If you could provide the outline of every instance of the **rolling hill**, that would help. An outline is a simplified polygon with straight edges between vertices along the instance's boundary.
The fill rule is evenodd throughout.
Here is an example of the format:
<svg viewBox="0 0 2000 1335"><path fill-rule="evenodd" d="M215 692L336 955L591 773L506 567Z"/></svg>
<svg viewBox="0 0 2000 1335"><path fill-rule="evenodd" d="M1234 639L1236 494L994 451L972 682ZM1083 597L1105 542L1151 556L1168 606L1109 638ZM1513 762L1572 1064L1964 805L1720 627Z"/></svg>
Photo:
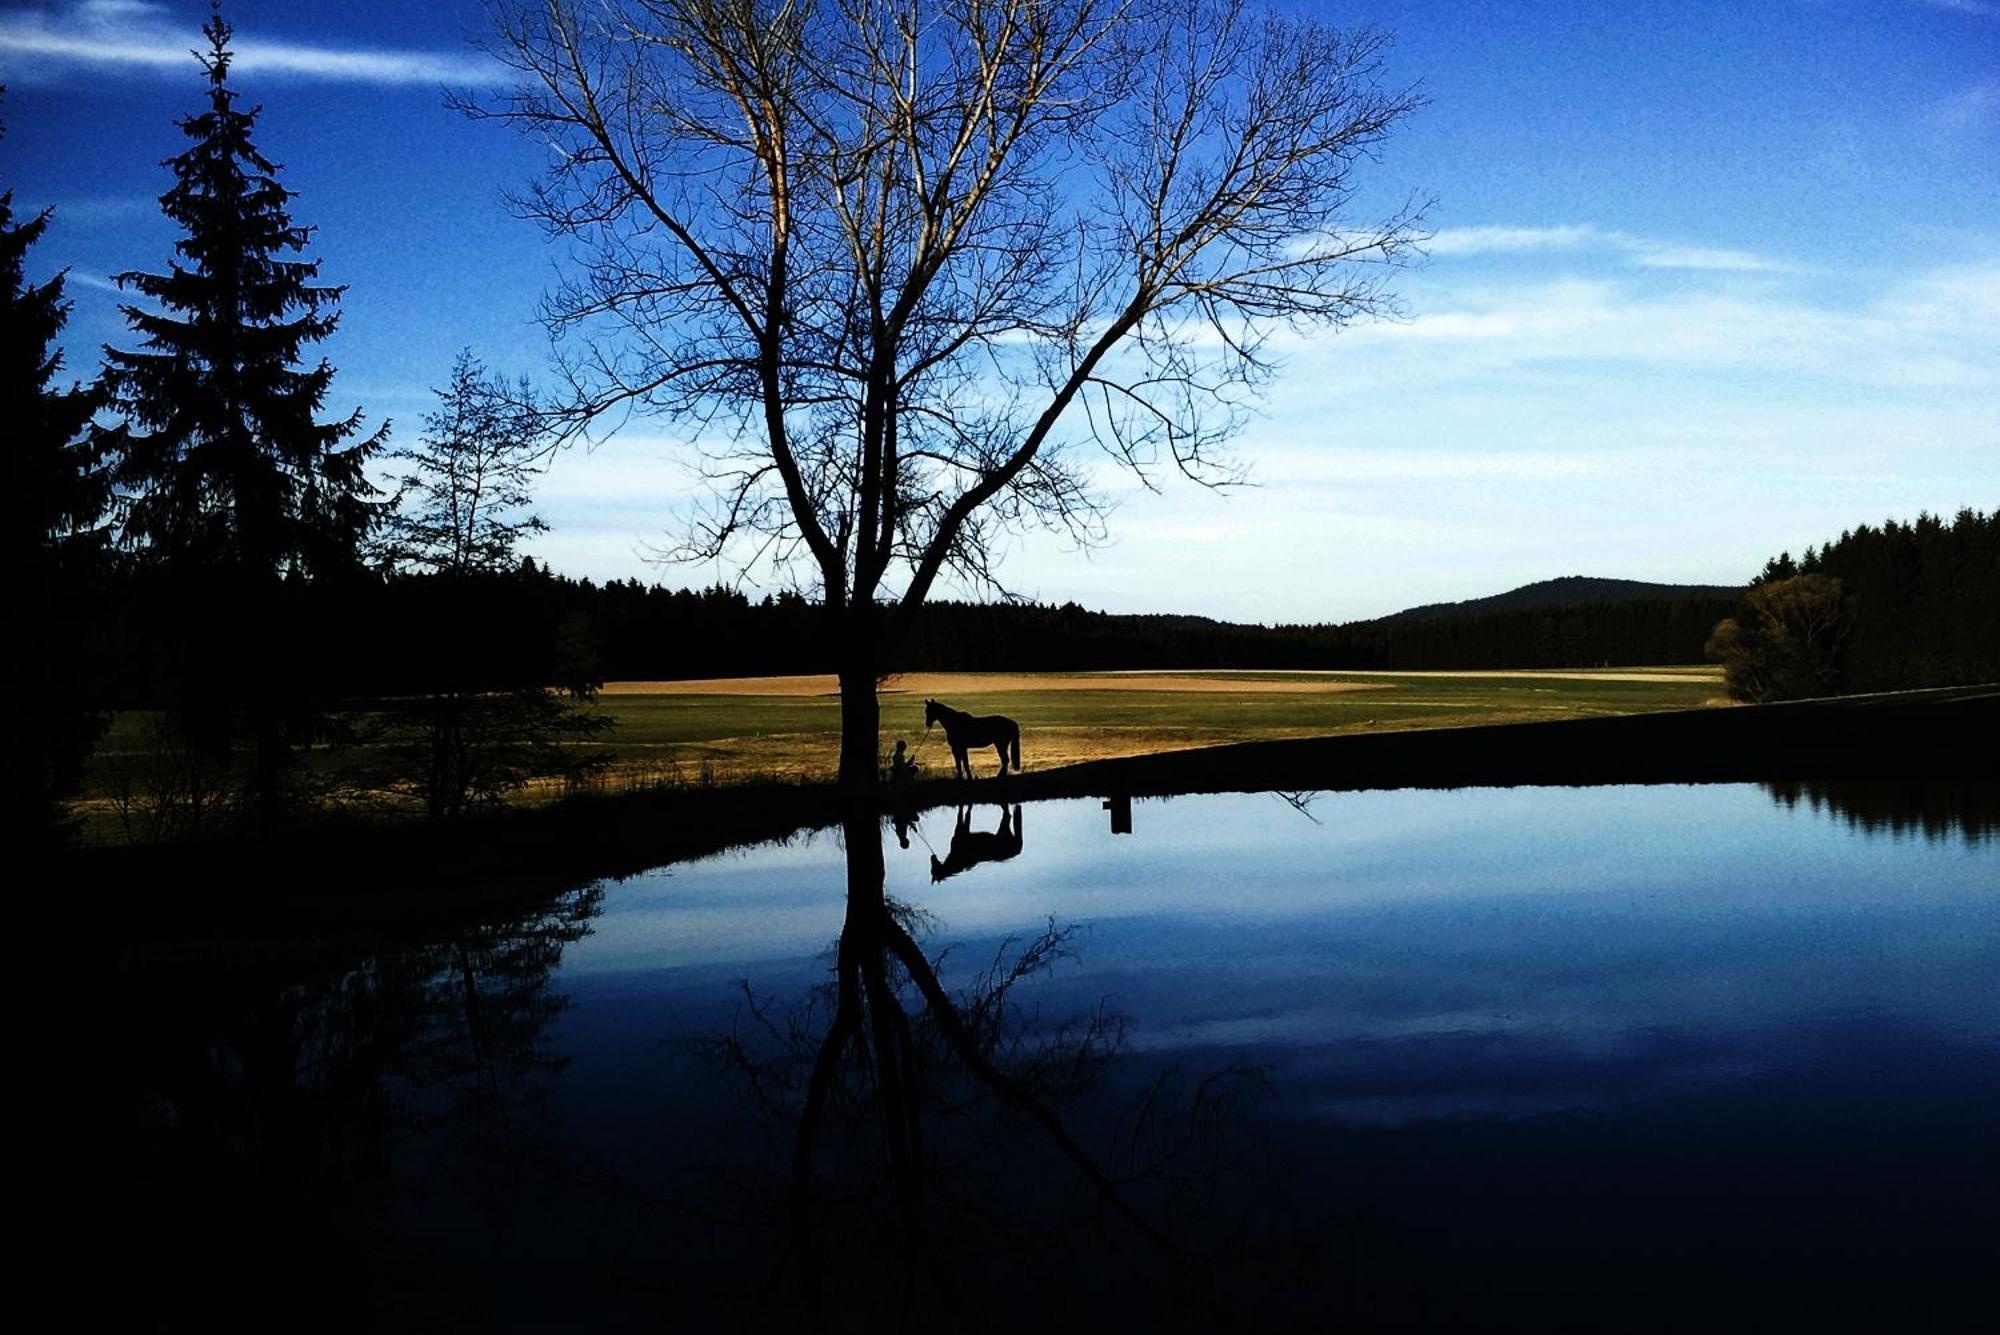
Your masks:
<svg viewBox="0 0 2000 1335"><path fill-rule="evenodd" d="M1416 621L1468 620L1497 613L1549 610L1654 601L1734 599L1743 592L1742 586L1685 585L1580 576L1566 576L1527 584L1507 592L1459 602L1422 605L1375 619L1371 624Z"/></svg>

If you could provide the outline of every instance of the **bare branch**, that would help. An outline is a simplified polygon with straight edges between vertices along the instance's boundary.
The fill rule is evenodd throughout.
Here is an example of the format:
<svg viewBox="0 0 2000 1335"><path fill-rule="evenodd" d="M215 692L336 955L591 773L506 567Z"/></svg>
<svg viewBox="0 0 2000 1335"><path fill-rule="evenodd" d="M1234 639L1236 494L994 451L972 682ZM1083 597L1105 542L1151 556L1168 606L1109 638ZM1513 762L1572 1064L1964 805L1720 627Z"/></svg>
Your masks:
<svg viewBox="0 0 2000 1335"><path fill-rule="evenodd" d="M579 248L583 262L547 304L575 431L600 430L632 411L661 413L688 429L711 461L716 500L676 550L705 561L807 561L830 608L895 607L880 633L890 637L943 573L991 587L1005 535L1045 525L1088 545L1104 532L1083 445L1153 485L1163 469L1215 486L1243 476L1224 450L1276 368L1274 329L1327 329L1396 309L1381 279L1423 237L1421 200L1372 221L1354 218L1360 173L1422 99L1384 81L1385 36L1267 14L1235 0L495 0L496 53L522 78L519 90L475 111L514 123L552 148L551 167L518 206Z"/></svg>

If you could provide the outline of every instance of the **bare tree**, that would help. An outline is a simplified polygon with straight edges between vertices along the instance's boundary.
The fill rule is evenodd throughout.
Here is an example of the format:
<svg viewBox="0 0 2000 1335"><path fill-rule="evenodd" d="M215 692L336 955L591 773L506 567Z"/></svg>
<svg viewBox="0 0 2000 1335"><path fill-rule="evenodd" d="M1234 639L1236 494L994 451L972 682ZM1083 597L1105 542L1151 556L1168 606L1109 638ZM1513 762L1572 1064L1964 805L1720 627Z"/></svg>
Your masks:
<svg viewBox="0 0 2000 1335"><path fill-rule="evenodd" d="M517 560L515 545L523 535L545 532L547 525L530 511L535 480L555 444L556 433L525 378L511 386L489 373L467 348L454 359L448 386L434 390L440 406L424 417L424 431L417 445L392 452L389 458L410 464L410 472L398 480L395 509L386 517L382 555L412 569L448 577L512 570Z"/></svg>
<svg viewBox="0 0 2000 1335"><path fill-rule="evenodd" d="M586 258L547 309L575 396L574 430L608 429L630 411L661 412L693 431L711 465L715 502L687 534L682 554L802 572L824 599L842 670L842 785L871 798L879 761L876 685L883 658L942 572L990 582L1000 534L1039 523L1091 538L1101 522L1082 447L1097 445L1149 482L1168 469L1214 484L1236 476L1220 446L1273 366L1268 338L1276 329L1336 326L1386 307L1380 269L1416 241L1421 209L1411 201L1364 225L1350 221L1358 171L1420 98L1382 83L1383 35L1265 15L1235 0L494 0L495 52L521 76L512 95L468 109L512 122L552 147L553 166L519 203Z"/></svg>
<svg viewBox="0 0 2000 1335"><path fill-rule="evenodd" d="M574 746L606 731L612 720L580 711L576 702L593 694L597 683L559 666L567 696L495 665L508 661L501 642L519 642L520 630L495 617L496 604L484 591L518 578L516 542L548 528L531 510L534 482L556 442L556 433L526 379L511 385L488 371L468 349L459 353L418 444L390 455L411 467L397 482L397 510L387 517L380 555L408 572L433 600L422 627L430 642L418 656L431 666L427 688L382 710L377 750L413 774L431 819L457 817L473 806L496 802L538 777L558 774L571 781L601 769L604 757Z"/></svg>

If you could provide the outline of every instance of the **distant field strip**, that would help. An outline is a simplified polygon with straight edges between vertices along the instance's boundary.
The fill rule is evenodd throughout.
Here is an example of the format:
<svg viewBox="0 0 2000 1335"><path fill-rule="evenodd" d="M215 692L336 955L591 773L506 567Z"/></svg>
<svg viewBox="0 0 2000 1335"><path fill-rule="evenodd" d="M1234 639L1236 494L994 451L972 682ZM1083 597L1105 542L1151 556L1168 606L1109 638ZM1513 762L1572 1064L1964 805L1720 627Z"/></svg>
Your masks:
<svg viewBox="0 0 2000 1335"><path fill-rule="evenodd" d="M1721 677L1719 668L1702 666L1631 669L1523 669L1399 671L1389 670L1298 670L1281 673L1252 669L1211 669L1206 679L1322 678L1483 679L1527 679L1669 683L1703 679L1720 685ZM1108 675L1147 678L1157 675L1157 670L1126 670Z"/></svg>
<svg viewBox="0 0 2000 1335"><path fill-rule="evenodd" d="M1257 692L1318 693L1379 689L1386 683L1342 680L1320 673L1173 672L1050 673L1046 674L942 673L900 674L885 678L878 690L878 695L920 695L1090 691L1125 691L1191 693ZM607 696L644 695L838 696L838 681L832 674L695 680L606 683L601 692Z"/></svg>
<svg viewBox="0 0 2000 1335"><path fill-rule="evenodd" d="M1390 673L1302 672L913 673L890 678L881 689L883 746L905 738L927 775L948 772L951 761L939 735L922 727L922 701L934 697L975 713L1004 713L1022 724L1023 761L1030 770L1094 759L1255 740L1613 715L1720 704L1723 690L1716 669L1644 669ZM837 762L839 715L837 684L830 675L608 684L596 706L619 721L611 741L617 770L638 779L649 773L704 774L718 781L754 777L828 778ZM979 772L995 766L989 751Z"/></svg>
<svg viewBox="0 0 2000 1335"><path fill-rule="evenodd" d="M934 697L968 712L1005 714L1021 723L1023 764L1030 771L1084 761L1250 741L1629 714L1724 704L1718 670L1672 668L1441 673L1187 671L1078 673L912 673L888 679L880 694L883 749L904 738L925 776L949 775L952 761L939 732L923 727L924 699ZM617 723L600 748L610 755L600 783L612 790L659 785L831 779L838 764L840 709L836 681L828 675L608 684L591 707ZM88 838L118 840L127 811L170 756L158 752L157 715L119 714L93 760L80 809ZM350 776L369 759L366 745L312 749L305 768L333 802L412 807L411 789L371 788ZM521 800L538 801L562 794L560 780L531 782ZM977 774L992 774L998 764L991 750L972 756Z"/></svg>

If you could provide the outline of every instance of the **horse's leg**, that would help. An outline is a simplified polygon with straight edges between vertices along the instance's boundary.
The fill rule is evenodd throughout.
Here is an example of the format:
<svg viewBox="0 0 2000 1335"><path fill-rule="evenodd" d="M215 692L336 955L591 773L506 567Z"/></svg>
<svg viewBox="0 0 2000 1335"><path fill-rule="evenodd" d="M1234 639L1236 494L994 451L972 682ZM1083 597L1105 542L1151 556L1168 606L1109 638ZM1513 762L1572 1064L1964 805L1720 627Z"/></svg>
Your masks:
<svg viewBox="0 0 2000 1335"><path fill-rule="evenodd" d="M995 748L999 763L999 774L1002 778L1007 774L1008 768L1006 744L1003 740L995 743Z"/></svg>

